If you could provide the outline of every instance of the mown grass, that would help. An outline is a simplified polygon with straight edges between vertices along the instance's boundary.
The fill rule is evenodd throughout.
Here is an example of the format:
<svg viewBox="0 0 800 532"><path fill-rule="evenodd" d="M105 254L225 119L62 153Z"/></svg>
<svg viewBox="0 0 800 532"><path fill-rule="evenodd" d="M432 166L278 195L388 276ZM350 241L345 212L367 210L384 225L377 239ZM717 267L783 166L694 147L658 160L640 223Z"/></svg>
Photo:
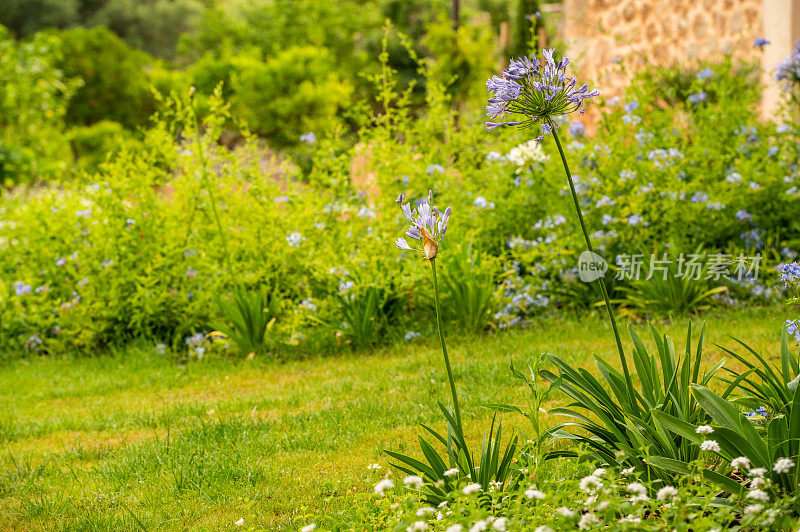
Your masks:
<svg viewBox="0 0 800 532"><path fill-rule="evenodd" d="M370 504L364 504L379 474L365 469L372 462L387 464L382 448L416 453L418 422L439 423L434 401L450 402L439 350L433 338L425 343L400 345L367 353L287 362L208 360L182 366L146 347L136 347L117 354L91 358L22 360L0 367L0 529L17 530L230 529L243 516L246 528L274 529L299 527L313 521L326 527L362 528L369 519ZM478 337L451 336L449 343L469 435L476 446L492 415L480 403L500 401L522 403L525 392L508 376L509 361L521 367L529 356L548 350L582 366L591 367L594 352L615 359L611 334L600 316L538 322L528 329ZM718 361L721 352L713 344L732 346L731 334L773 357L777 354L783 309L772 307L707 316L706 364ZM683 346L686 320L658 326ZM519 418L507 415L504 420L511 428L526 429Z"/></svg>

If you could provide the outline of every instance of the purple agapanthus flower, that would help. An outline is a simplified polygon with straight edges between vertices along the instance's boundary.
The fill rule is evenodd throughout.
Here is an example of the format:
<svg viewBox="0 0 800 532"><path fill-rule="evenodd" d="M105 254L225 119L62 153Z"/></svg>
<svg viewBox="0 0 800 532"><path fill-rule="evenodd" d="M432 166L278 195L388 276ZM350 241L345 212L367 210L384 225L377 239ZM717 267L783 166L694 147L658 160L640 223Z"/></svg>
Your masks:
<svg viewBox="0 0 800 532"><path fill-rule="evenodd" d="M771 44L771 42L763 37L756 37L754 40L754 47L758 48L762 48L770 44Z"/></svg>
<svg viewBox="0 0 800 532"><path fill-rule="evenodd" d="M598 91L589 89L586 83L576 88L577 80L574 76L567 76L566 69L570 60L565 57L556 62L553 56L554 49L542 51L544 61L538 59L534 56L511 59L508 67L503 71L501 76L494 76L486 82L486 86L492 93L486 108L487 114L493 121L486 122L487 129L491 130L501 126L531 126L537 122L541 122L542 134L536 139L541 140L543 136L551 132L554 117L578 111L583 112L588 100L599 95Z"/></svg>
<svg viewBox="0 0 800 532"><path fill-rule="evenodd" d="M406 219L411 224L404 234L412 241L413 247L409 243L405 237L399 237L395 242L396 247L400 249L421 252L425 258L432 260L437 256L439 247L447 231L448 222L452 210L449 205L442 213L437 207L432 205L432 191L429 191L428 198L419 204L416 209L412 209L410 203L401 204L401 208Z"/></svg>

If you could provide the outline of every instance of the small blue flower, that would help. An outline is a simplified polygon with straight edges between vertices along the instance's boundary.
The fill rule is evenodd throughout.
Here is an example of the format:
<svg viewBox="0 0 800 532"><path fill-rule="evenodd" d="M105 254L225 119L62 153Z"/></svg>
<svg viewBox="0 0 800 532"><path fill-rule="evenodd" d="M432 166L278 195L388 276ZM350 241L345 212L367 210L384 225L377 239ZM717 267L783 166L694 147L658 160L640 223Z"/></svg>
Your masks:
<svg viewBox="0 0 800 532"><path fill-rule="evenodd" d="M736 218L740 221L748 221L752 219L752 215L742 208L741 210L737 211L736 216Z"/></svg>
<svg viewBox="0 0 800 532"><path fill-rule="evenodd" d="M317 139L316 135L312 132L308 132L300 137L300 141L312 146L316 143Z"/></svg>
<svg viewBox="0 0 800 532"><path fill-rule="evenodd" d="M785 264L779 268L780 275L780 280L785 283L788 284L793 282L800 278L800 265L796 262L791 262L793 263Z"/></svg>
<svg viewBox="0 0 800 532"><path fill-rule="evenodd" d="M412 341L418 339L421 335L419 332L409 331L405 333L404 338L405 341Z"/></svg>
<svg viewBox="0 0 800 532"><path fill-rule="evenodd" d="M758 48L762 48L770 44L771 44L771 42L763 37L756 37L754 40L754 47Z"/></svg>
<svg viewBox="0 0 800 532"><path fill-rule="evenodd" d="M690 94L688 97L688 101L694 105L696 105L700 103L701 102L706 101L707 97L707 95L705 92L701 91L701 92L694 94Z"/></svg>
<svg viewBox="0 0 800 532"><path fill-rule="evenodd" d="M708 195L703 192L697 192L692 196L691 201L693 203L704 202L708 201Z"/></svg>
<svg viewBox="0 0 800 532"><path fill-rule="evenodd" d="M434 165L430 165L426 168L426 172L428 175L432 175L435 173L443 174L445 170L444 167L438 164L432 164Z"/></svg>
<svg viewBox="0 0 800 532"><path fill-rule="evenodd" d="M586 127L580 120L575 120L570 123L569 127L569 131L572 136L576 138L583 136L586 132Z"/></svg>
<svg viewBox="0 0 800 532"><path fill-rule="evenodd" d="M701 81L714 77L715 73L712 69L708 68L701 70L697 75L697 79Z"/></svg>
<svg viewBox="0 0 800 532"><path fill-rule="evenodd" d="M777 146L770 146L768 150L768 156L772 157L776 155L778 153L779 149L779 147Z"/></svg>
<svg viewBox="0 0 800 532"><path fill-rule="evenodd" d="M624 107L625 112L630 114L631 113L639 108L639 102L637 101L630 101L625 104Z"/></svg>
<svg viewBox="0 0 800 532"><path fill-rule="evenodd" d="M13 287L17 296L22 296L30 294L32 289L31 285L25 283L21 281L18 281L13 284Z"/></svg>
<svg viewBox="0 0 800 532"><path fill-rule="evenodd" d="M633 214L627 217L627 223L632 226L636 226L642 223L643 221L643 217L638 214Z"/></svg>
<svg viewBox="0 0 800 532"><path fill-rule="evenodd" d="M286 238L288 245L292 247L299 247L302 242L306 240L304 236L298 232L291 232Z"/></svg>

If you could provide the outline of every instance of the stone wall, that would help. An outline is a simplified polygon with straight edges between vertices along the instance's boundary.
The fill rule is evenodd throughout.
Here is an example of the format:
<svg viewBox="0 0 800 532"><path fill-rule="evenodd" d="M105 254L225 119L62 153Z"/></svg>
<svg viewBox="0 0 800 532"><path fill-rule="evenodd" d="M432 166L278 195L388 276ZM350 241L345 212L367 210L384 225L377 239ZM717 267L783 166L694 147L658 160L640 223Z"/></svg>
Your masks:
<svg viewBox="0 0 800 532"><path fill-rule="evenodd" d="M562 9L561 36L583 79L591 80L605 96L622 95L632 72L647 64L687 66L698 60L711 60L731 51L735 57L749 60L759 58L762 52L753 47L754 38L764 34L762 11L770 0L564 0Z"/></svg>

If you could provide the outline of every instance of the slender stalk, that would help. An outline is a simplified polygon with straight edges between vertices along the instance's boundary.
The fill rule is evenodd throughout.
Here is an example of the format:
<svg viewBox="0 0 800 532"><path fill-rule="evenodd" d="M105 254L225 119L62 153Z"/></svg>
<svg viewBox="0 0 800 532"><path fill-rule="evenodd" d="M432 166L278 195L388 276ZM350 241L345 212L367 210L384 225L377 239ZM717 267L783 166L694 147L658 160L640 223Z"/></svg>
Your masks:
<svg viewBox="0 0 800 532"><path fill-rule="evenodd" d="M434 290L435 300L435 305L437 324L444 360L447 372L453 401L456 421L458 428L462 435L464 434L455 384L446 346L440 316L440 303L438 287L438 283L435 258L430 260L432 270Z"/></svg>
<svg viewBox="0 0 800 532"><path fill-rule="evenodd" d="M628 390L629 400L632 407L636 408L637 404L632 382L628 368L626 358L618 330L614 311L611 305L606 285L602 275L598 280L610 321ZM558 136L556 126L552 121L548 119L565 171L576 211L587 248L590 252L595 253L588 234L579 201L564 152Z"/></svg>

